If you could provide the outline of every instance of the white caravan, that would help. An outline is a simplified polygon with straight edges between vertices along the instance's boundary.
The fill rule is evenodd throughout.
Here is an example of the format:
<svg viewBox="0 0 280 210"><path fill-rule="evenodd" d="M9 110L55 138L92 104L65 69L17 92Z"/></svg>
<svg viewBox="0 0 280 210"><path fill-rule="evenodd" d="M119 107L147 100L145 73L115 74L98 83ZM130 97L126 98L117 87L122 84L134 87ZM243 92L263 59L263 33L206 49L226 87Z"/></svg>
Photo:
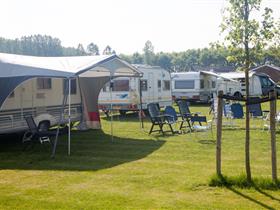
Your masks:
<svg viewBox="0 0 280 210"><path fill-rule="evenodd" d="M128 111L136 111L140 109L140 85L141 83L142 101L142 109L145 110L147 109L147 104L152 103L158 103L160 107L164 107L172 104L171 87L171 80L170 73L162 68L157 66L141 65L132 65L142 72L144 77L140 78L133 77L135 78L121 77L113 80L112 88L112 92L110 92L110 84L108 83L104 86L99 95L99 108L105 111L111 109L111 103L113 110L118 110L121 114L125 114Z"/></svg>
<svg viewBox="0 0 280 210"><path fill-rule="evenodd" d="M270 77L267 75L262 73L258 73L250 72L249 75L249 92L250 96L255 97L267 96L270 90L276 89L278 96L280 92L280 87L272 81ZM220 75L222 76L233 79L240 82L241 86L241 94L244 95L246 90L245 83L245 73L243 72L235 72L231 73L224 73Z"/></svg>
<svg viewBox="0 0 280 210"><path fill-rule="evenodd" d="M196 72L187 72L173 73L171 74L172 82L172 94L174 101L182 99L194 102L209 102L212 97L212 93L216 93L220 90L223 90L225 94L234 95L240 94L240 83L228 78L224 77L212 72L202 71Z"/></svg>
<svg viewBox="0 0 280 210"><path fill-rule="evenodd" d="M27 129L27 127L24 116L28 115L32 115L40 129L46 129L50 126L57 124L60 119L62 109L63 95L65 80L60 78L47 78L35 78L27 80L16 88L5 101L0 110L0 134L7 133L11 133L23 131ZM76 121L80 120L82 111L81 98L77 79L71 80L71 120ZM63 111L65 113L62 119L65 124L68 120L68 108L67 103Z"/></svg>

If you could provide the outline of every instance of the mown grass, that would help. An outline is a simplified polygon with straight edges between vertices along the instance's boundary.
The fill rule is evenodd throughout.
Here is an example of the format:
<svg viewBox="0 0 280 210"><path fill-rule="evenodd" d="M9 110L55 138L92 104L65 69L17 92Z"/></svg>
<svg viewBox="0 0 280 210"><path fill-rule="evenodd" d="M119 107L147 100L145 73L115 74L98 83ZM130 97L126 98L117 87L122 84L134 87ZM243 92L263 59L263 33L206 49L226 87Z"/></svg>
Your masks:
<svg viewBox="0 0 280 210"><path fill-rule="evenodd" d="M244 139L245 135L244 120L235 120L236 128L224 128L222 142L222 170L225 180L229 184L222 187L210 182L215 180L215 143L210 133L191 133L173 135L167 134L163 136L158 134L148 135L150 124L147 118L144 123L144 129L142 129L136 115L131 114L125 118L114 116L113 129L114 139L110 137L111 127L110 121L106 117L102 118L102 130L95 130L84 132L74 132L72 139L72 147L71 156L67 156L67 136L60 136L56 158L50 159L50 145L38 145L27 151L22 151L22 144L14 138L8 139L1 139L0 146L0 209L280 209L280 190L267 188L271 179L270 146L270 133L262 130L262 121L258 119L252 121L251 142L251 157L252 173L256 186L245 188L238 184L244 182ZM204 105L190 106L193 112L199 111L208 115L208 108ZM277 152L279 161L279 146ZM280 171L278 166L278 175Z"/></svg>

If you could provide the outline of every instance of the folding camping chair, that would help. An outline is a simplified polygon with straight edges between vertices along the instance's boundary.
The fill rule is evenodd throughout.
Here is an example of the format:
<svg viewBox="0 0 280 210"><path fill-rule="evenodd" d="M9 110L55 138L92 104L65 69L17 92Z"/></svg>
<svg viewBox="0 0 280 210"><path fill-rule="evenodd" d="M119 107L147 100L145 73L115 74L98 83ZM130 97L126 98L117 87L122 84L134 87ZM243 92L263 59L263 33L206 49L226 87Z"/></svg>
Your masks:
<svg viewBox="0 0 280 210"><path fill-rule="evenodd" d="M171 106L166 106L165 111L164 109L164 114L166 118L166 119L172 127L172 125L175 125L175 129L176 127L177 122L179 122L178 119L178 117L181 115L178 115L174 108ZM180 133L178 132L180 131L176 130L173 132Z"/></svg>
<svg viewBox="0 0 280 210"><path fill-rule="evenodd" d="M37 141L38 141L42 144L46 142L51 143L50 137L55 136L57 131L40 131L37 126L32 116L26 116L25 119L27 124L29 128L29 130L24 134L23 139L23 143L30 141L33 143L34 143Z"/></svg>
<svg viewBox="0 0 280 210"><path fill-rule="evenodd" d="M267 116L269 112L270 111L266 110L263 111L260 103L255 103L257 104L250 104L249 107L249 111L250 115L253 120L258 119L262 119L264 123L264 120Z"/></svg>
<svg viewBox="0 0 280 210"><path fill-rule="evenodd" d="M231 111L233 120L234 119L242 119L244 116L243 108L241 104L239 103L233 103L231 106Z"/></svg>
<svg viewBox="0 0 280 210"><path fill-rule="evenodd" d="M152 123L151 130L150 128L149 134L152 134L150 133L158 131L164 134L163 127L166 123L169 127L171 132L174 133L173 129L171 125L173 122L168 120L168 117L170 118L170 116L166 116L166 115L160 113L160 111L157 104L155 103L151 103L147 105L148 110L150 119ZM155 125L158 125L159 127L159 129L157 130L153 130Z"/></svg>
<svg viewBox="0 0 280 210"><path fill-rule="evenodd" d="M177 100L177 103L179 107L180 115L182 119L180 127L180 131L182 128L186 128L188 127L191 131L192 127L190 121L190 117L193 116L197 116L201 113L200 112L192 113L190 111L187 101L183 100L179 100L178 102ZM184 126L185 122L187 125Z"/></svg>

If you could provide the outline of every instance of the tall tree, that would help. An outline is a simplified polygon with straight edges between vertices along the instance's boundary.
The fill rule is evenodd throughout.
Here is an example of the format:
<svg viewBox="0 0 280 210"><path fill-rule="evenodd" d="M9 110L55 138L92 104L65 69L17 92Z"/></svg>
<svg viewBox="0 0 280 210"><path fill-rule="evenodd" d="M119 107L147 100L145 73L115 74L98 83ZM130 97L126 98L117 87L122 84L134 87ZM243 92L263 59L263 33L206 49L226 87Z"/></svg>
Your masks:
<svg viewBox="0 0 280 210"><path fill-rule="evenodd" d="M108 44L103 51L103 55L107 55L116 54L116 53Z"/></svg>
<svg viewBox="0 0 280 210"><path fill-rule="evenodd" d="M132 63L135 64L143 64L143 59L144 61L143 57L144 56L137 52L135 53L133 53L131 60Z"/></svg>
<svg viewBox="0 0 280 210"><path fill-rule="evenodd" d="M153 65L155 53L154 55L154 46L153 46L151 41L148 40L148 42L147 40L143 49L144 55L144 62L149 65Z"/></svg>
<svg viewBox="0 0 280 210"><path fill-rule="evenodd" d="M79 42L77 49L77 55L82 56L86 55L86 52L82 44L80 43Z"/></svg>
<svg viewBox="0 0 280 210"><path fill-rule="evenodd" d="M90 55L99 55L99 47L95 44L93 42L91 43L87 46L87 50Z"/></svg>
<svg viewBox="0 0 280 210"><path fill-rule="evenodd" d="M245 71L246 95L247 101L249 98L249 69L252 64L253 57L262 51L269 41L273 36L273 19L271 16L272 10L266 7L263 16L263 21L259 22L251 17L252 13L260 11L261 0L228 0L229 6L225 9L223 22L221 26L222 27L222 31L227 33L225 40L229 45L235 52L234 57L236 54L243 65L243 70ZM252 181L251 173L250 160L250 123L249 108L246 104L246 126L245 149L245 165L247 178L248 182Z"/></svg>

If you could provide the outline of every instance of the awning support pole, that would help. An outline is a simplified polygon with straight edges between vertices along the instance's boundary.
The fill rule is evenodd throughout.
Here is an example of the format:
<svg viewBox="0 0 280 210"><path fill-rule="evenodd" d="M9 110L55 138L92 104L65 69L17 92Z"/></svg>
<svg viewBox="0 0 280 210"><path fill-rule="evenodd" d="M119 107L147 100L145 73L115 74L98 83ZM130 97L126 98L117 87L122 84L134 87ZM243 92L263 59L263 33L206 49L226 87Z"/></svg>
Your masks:
<svg viewBox="0 0 280 210"><path fill-rule="evenodd" d="M58 139L58 137L60 126L62 123L63 118L64 114L64 108L66 104L68 95L67 93L68 87L66 84L64 87L64 96L62 101L62 105L60 113L60 118L57 126L56 135L54 143L51 157L54 158L55 156L56 150ZM67 81L66 79L65 81Z"/></svg>
<svg viewBox="0 0 280 210"><path fill-rule="evenodd" d="M142 96L142 83L141 85L142 82L140 78L139 80L139 90L140 104L140 111L139 115L141 123L141 128L143 129L144 128L143 115L143 111Z"/></svg>
<svg viewBox="0 0 280 210"><path fill-rule="evenodd" d="M112 99L113 101L112 96L113 85L112 76L112 72L110 72L110 98L111 102L110 106L111 112L111 141L113 141L113 108Z"/></svg>
<svg viewBox="0 0 280 210"><path fill-rule="evenodd" d="M69 104L68 111L68 125L69 123L68 130L68 154L70 157L71 151L71 78L69 79L68 88L68 106Z"/></svg>

